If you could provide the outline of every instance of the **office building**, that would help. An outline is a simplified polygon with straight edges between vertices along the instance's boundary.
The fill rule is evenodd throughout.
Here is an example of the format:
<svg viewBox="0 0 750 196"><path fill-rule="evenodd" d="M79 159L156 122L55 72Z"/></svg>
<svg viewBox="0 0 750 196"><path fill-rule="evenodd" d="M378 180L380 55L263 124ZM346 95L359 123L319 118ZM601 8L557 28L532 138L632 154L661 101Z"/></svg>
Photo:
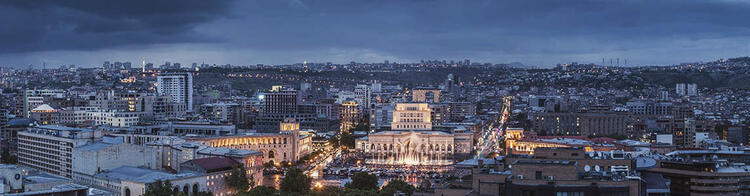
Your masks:
<svg viewBox="0 0 750 196"><path fill-rule="evenodd" d="M18 133L18 154L19 164L44 171L50 173L70 178L72 177L72 150L77 147L82 146L90 142L98 140L102 137L102 132L89 129L83 129L49 125L33 127Z"/></svg>
<svg viewBox="0 0 750 196"><path fill-rule="evenodd" d="M191 73L165 73L157 76L157 93L162 96L168 96L172 102L186 105L187 112L193 112L193 79Z"/></svg>

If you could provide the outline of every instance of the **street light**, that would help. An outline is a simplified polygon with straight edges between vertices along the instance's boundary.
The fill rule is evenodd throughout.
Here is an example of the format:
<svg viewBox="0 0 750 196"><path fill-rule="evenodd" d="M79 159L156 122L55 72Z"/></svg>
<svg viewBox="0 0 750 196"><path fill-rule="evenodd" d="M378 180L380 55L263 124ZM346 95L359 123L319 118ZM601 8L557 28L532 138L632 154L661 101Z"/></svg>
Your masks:
<svg viewBox="0 0 750 196"><path fill-rule="evenodd" d="M315 188L320 190L320 189L324 188L323 187L322 183L318 182L316 182L315 187Z"/></svg>

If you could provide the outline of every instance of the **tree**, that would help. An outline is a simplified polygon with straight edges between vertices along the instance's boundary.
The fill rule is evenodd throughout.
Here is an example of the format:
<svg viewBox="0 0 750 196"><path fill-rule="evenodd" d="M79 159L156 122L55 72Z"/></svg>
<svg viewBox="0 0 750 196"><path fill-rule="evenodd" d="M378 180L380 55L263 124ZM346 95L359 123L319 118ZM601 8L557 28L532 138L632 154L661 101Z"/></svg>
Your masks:
<svg viewBox="0 0 750 196"><path fill-rule="evenodd" d="M209 191L208 192L204 191L200 191L202 192L198 192L197 195L194 196L213 196L213 193Z"/></svg>
<svg viewBox="0 0 750 196"><path fill-rule="evenodd" d="M345 131L341 133L341 138L340 138L342 147L343 146L345 146L351 149L353 149L355 146L355 140L353 136L348 132Z"/></svg>
<svg viewBox="0 0 750 196"><path fill-rule="evenodd" d="M352 182L346 184L346 188L352 189L369 190L378 190L378 180L377 176L365 173L366 172L360 172L355 174L352 178Z"/></svg>
<svg viewBox="0 0 750 196"><path fill-rule="evenodd" d="M239 165L240 166L235 166L230 172L230 174L226 177L225 178L226 183L229 188L233 189L239 193L242 192L246 192L252 184L251 185L252 180L247 179L246 171L243 166ZM252 175L251 178L252 179Z"/></svg>
<svg viewBox="0 0 750 196"><path fill-rule="evenodd" d="M312 180L307 176L305 175L301 169L293 167L288 170L284 178L280 184L280 189L282 193L286 193L307 194L310 190Z"/></svg>
<svg viewBox="0 0 750 196"><path fill-rule="evenodd" d="M17 157L10 154L10 151L8 147L4 147L3 150L2 154L0 156L3 156L0 158L0 162L4 164L16 164L17 162Z"/></svg>
<svg viewBox="0 0 750 196"><path fill-rule="evenodd" d="M333 136L328 139L328 143L334 148L338 148L340 146L339 142L339 138L337 136Z"/></svg>
<svg viewBox="0 0 750 196"><path fill-rule="evenodd" d="M362 119L364 120L359 121L357 125L353 128L349 131L351 132L356 131L365 131L365 132L369 131L369 119L367 118Z"/></svg>
<svg viewBox="0 0 750 196"><path fill-rule="evenodd" d="M348 188L344 190L344 194L342 195L351 196L377 196L377 190L370 190L352 189L348 189Z"/></svg>
<svg viewBox="0 0 750 196"><path fill-rule="evenodd" d="M270 196L275 194L277 190L275 188L267 186L257 186L253 188L248 192L244 194L242 194L240 195L247 196Z"/></svg>
<svg viewBox="0 0 750 196"><path fill-rule="evenodd" d="M176 193L173 188L171 182L168 180L164 181L158 180L154 182L147 185L146 192L145 190L144 196L170 196L176 194Z"/></svg>
<svg viewBox="0 0 750 196"><path fill-rule="evenodd" d="M427 190L431 189L431 185L430 181L426 179L422 179L419 185L419 187L417 187L418 191L422 192L429 191Z"/></svg>
<svg viewBox="0 0 750 196"><path fill-rule="evenodd" d="M394 193L400 192L406 194L407 196L411 196L414 193L415 189L413 186L400 179L395 179L397 180L393 180L389 181L387 185L382 188L380 195L387 196L385 195L390 196L396 194Z"/></svg>
<svg viewBox="0 0 750 196"><path fill-rule="evenodd" d="M344 191L345 190L341 188L336 186L325 186L319 189L316 187L317 188L313 190L310 195L313 196L336 196L343 195Z"/></svg>

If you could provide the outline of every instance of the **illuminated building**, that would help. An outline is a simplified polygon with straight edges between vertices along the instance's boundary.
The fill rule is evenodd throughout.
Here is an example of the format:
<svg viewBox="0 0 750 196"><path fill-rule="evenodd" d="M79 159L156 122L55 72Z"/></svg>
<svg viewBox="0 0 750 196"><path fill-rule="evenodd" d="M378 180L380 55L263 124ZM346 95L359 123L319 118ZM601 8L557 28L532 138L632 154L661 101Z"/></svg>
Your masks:
<svg viewBox="0 0 750 196"><path fill-rule="evenodd" d="M64 90L39 90L33 89L35 90L26 90L23 95L23 107L22 114L27 118L31 116L31 110L49 102L48 99L54 97L58 97L58 98L62 97L65 92Z"/></svg>
<svg viewBox="0 0 750 196"><path fill-rule="evenodd" d="M186 140L199 142L201 144L214 147L219 147L259 151L264 154L263 162L268 162L279 163L283 161L292 162L296 161L300 158L312 151L312 137L308 135L300 135L299 130L299 124L292 119L288 119L280 124L281 133L251 133L243 135L210 137L196 137L186 138Z"/></svg>
<svg viewBox="0 0 750 196"><path fill-rule="evenodd" d="M529 133L523 133L522 131L515 129L510 129L506 134L507 138L505 143L508 154L534 154L534 150L537 148L552 148L575 147L585 148L587 152L592 151L605 151L618 149L618 147L608 141L601 142L597 140L607 140L605 139L589 139L579 136L536 136L533 132Z"/></svg>
<svg viewBox="0 0 750 196"><path fill-rule="evenodd" d="M452 165L455 154L468 154L471 150L471 134L458 134L446 133L438 131L383 131L369 134L366 141L358 144L357 149L367 153L368 158L366 163L376 165Z"/></svg>
<svg viewBox="0 0 750 196"><path fill-rule="evenodd" d="M31 118L35 119L39 124L43 125L54 124L58 123L60 119L60 115L59 111L46 104L43 104L31 110L30 115L31 113Z"/></svg>
<svg viewBox="0 0 750 196"><path fill-rule="evenodd" d="M430 115L430 110L427 103L398 103L393 113L392 131L383 131L369 134L367 137L357 139L356 146L357 150L366 153L367 159L365 163L375 165L408 165L441 166L453 164L454 156L464 156L470 153L472 145L472 133L449 133L438 131L432 131Z"/></svg>
<svg viewBox="0 0 750 196"><path fill-rule="evenodd" d="M360 117L359 108L357 103L352 101L346 101L341 104L340 120L340 131L348 131L356 126L360 119Z"/></svg>
<svg viewBox="0 0 750 196"><path fill-rule="evenodd" d="M398 103L393 113L393 120L391 124L391 130L432 130L431 115L431 110L427 103Z"/></svg>

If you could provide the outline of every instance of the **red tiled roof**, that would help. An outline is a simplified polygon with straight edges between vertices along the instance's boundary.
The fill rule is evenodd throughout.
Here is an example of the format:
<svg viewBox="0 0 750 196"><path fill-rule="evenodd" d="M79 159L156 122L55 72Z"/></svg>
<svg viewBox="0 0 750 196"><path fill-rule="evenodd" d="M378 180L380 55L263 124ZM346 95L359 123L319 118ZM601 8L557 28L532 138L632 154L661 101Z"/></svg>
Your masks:
<svg viewBox="0 0 750 196"><path fill-rule="evenodd" d="M193 160L197 165L201 167L207 171L212 171L226 169L230 169L234 166L239 164L241 164L231 159L223 157L211 157L207 158L197 159Z"/></svg>

